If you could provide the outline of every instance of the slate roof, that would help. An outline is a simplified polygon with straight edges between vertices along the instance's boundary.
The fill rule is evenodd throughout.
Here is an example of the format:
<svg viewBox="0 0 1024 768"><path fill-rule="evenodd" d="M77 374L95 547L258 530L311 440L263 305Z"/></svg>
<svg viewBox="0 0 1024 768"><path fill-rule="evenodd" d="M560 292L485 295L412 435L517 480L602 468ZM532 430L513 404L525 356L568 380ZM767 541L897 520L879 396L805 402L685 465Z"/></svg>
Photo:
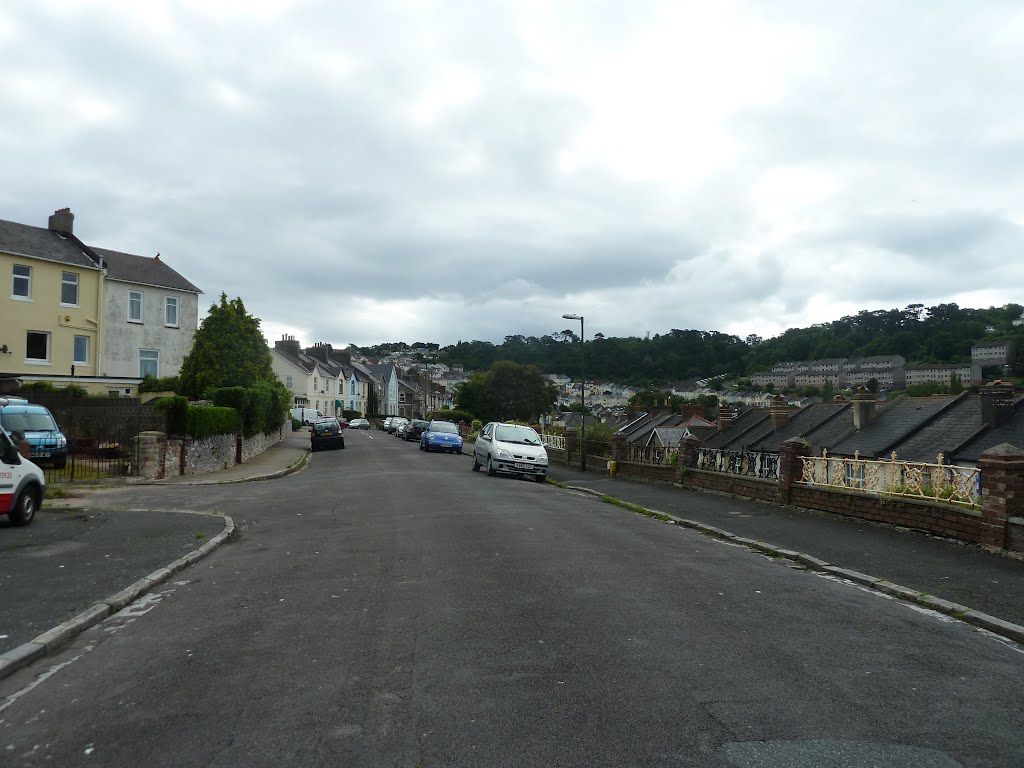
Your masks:
<svg viewBox="0 0 1024 768"><path fill-rule="evenodd" d="M98 269L98 265L83 249L79 242L74 237L66 237L46 228L41 228L4 220L0 220L0 250L15 255L38 258L86 269Z"/></svg>
<svg viewBox="0 0 1024 768"><path fill-rule="evenodd" d="M303 359L304 356L300 357L292 354L279 348L271 348L270 351L295 366L307 373L313 372L314 364L307 359Z"/></svg>
<svg viewBox="0 0 1024 768"><path fill-rule="evenodd" d="M1014 405L1014 413L1006 423L998 427L984 429L976 436L955 452L952 458L952 463L969 462L976 463L982 454L987 450L1003 443L1008 443L1024 451L1024 399L1020 399Z"/></svg>
<svg viewBox="0 0 1024 768"><path fill-rule="evenodd" d="M876 411L875 417L867 427L858 431L830 448L830 453L852 456L857 450L863 457L875 457L893 450L900 440L924 425L927 421L952 404L956 397L946 396L935 396L927 398L902 397L883 408Z"/></svg>
<svg viewBox="0 0 1024 768"><path fill-rule="evenodd" d="M91 249L103 258L106 264L108 279L141 284L201 294L202 291L157 257L146 257L95 247Z"/></svg>
<svg viewBox="0 0 1024 768"><path fill-rule="evenodd" d="M786 423L777 430L771 430L770 418L761 428L764 432L761 436L751 437L749 444L752 450L758 451L779 452L784 442L793 437L804 437L825 425L829 420L836 419L845 410L849 410L851 406L850 402L833 401L812 404L792 413ZM843 424L847 428L852 426L852 421Z"/></svg>
<svg viewBox="0 0 1024 768"><path fill-rule="evenodd" d="M677 426L686 420L682 415L670 413L663 413L653 417L643 425L627 434L627 441L631 443L641 442L646 443L647 438L653 431L656 427L672 427Z"/></svg>
<svg viewBox="0 0 1024 768"><path fill-rule="evenodd" d="M753 408L744 412L730 425L728 429L711 436L703 443L704 447L736 449L745 448L747 444L746 438L751 431L769 418L769 412L764 409Z"/></svg>
<svg viewBox="0 0 1024 768"><path fill-rule="evenodd" d="M657 427L652 430L648 439L645 444L650 446L657 437L661 445L667 447L677 447L681 439L689 433L686 427Z"/></svg>
<svg viewBox="0 0 1024 768"><path fill-rule="evenodd" d="M936 463L938 454L942 452L945 462L950 463L954 452L987 428L982 419L981 398L976 396L968 396L966 393L951 403L949 407L939 413L929 422L893 448L899 460L927 463Z"/></svg>

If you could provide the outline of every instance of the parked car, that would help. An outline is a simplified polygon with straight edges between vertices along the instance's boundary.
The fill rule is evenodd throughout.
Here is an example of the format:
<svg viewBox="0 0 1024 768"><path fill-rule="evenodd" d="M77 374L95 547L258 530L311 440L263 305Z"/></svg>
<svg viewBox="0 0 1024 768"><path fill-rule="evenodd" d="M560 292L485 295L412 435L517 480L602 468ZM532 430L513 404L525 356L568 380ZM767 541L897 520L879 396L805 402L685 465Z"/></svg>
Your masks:
<svg viewBox="0 0 1024 768"><path fill-rule="evenodd" d="M317 420L325 418L324 414L318 410L304 407L299 407L290 409L291 418L300 421L304 427L311 425Z"/></svg>
<svg viewBox="0 0 1024 768"><path fill-rule="evenodd" d="M390 434L397 435L400 428L409 421L403 417L396 417L392 419L392 420L390 425L387 430Z"/></svg>
<svg viewBox="0 0 1024 768"><path fill-rule="evenodd" d="M6 515L13 526L22 526L31 523L45 496L46 483L44 475L39 466L21 454L11 435L4 428L0 427L0 515ZM6 398L0 398L0 404L6 403Z"/></svg>
<svg viewBox="0 0 1024 768"><path fill-rule="evenodd" d="M417 419L413 419L402 427L402 438L407 441L414 440L418 440L430 422L425 420Z"/></svg>
<svg viewBox="0 0 1024 768"><path fill-rule="evenodd" d="M48 465L60 469L66 465L68 457L68 441L50 411L44 406L31 403L24 398L12 397L3 397L0 406L0 425L10 433L21 432L31 447L31 458L34 463L41 466Z"/></svg>
<svg viewBox="0 0 1024 768"><path fill-rule="evenodd" d="M311 441L311 451L317 451L326 448L344 449L345 447L342 431L336 418L331 417L318 420L314 422L310 429Z"/></svg>
<svg viewBox="0 0 1024 768"><path fill-rule="evenodd" d="M391 432L390 427L392 422L396 417L392 416L388 416L382 421L381 429L386 432Z"/></svg>
<svg viewBox="0 0 1024 768"><path fill-rule="evenodd" d="M458 427L454 423L445 421L431 421L421 434L420 441L420 449L427 451L444 451L452 453L462 453L463 441L459 433Z"/></svg>
<svg viewBox="0 0 1024 768"><path fill-rule="evenodd" d="M482 466L486 467L488 475L494 476L499 473L514 474L521 477L530 476L537 482L544 482L548 471L548 458L540 437L535 430L527 426L497 422L493 422L484 426L478 435L474 448L472 471L478 471Z"/></svg>
<svg viewBox="0 0 1024 768"><path fill-rule="evenodd" d="M337 417L338 422L341 429L345 429L350 428L350 422L346 418L342 417Z"/></svg>
<svg viewBox="0 0 1024 768"><path fill-rule="evenodd" d="M349 428L354 429L360 429L369 430L371 426L369 421L364 418L357 418L350 421Z"/></svg>

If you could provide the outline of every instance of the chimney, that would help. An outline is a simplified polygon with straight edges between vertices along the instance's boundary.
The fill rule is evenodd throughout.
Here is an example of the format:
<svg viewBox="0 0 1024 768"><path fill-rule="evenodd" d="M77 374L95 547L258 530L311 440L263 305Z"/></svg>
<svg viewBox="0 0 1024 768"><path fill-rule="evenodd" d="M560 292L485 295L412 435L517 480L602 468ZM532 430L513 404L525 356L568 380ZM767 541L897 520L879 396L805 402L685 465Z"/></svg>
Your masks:
<svg viewBox="0 0 1024 768"><path fill-rule="evenodd" d="M298 357L301 351L300 342L293 336L287 335L283 335L281 340L275 342L275 350L288 354L294 357Z"/></svg>
<svg viewBox="0 0 1024 768"><path fill-rule="evenodd" d="M862 385L853 396L853 412L854 426L856 430L861 430L870 425L873 420L875 413L875 402L874 395L864 387Z"/></svg>
<svg viewBox="0 0 1024 768"><path fill-rule="evenodd" d="M775 395L772 400L770 407L770 421L773 431L778 431L788 420L790 416L790 409L786 397L782 395Z"/></svg>
<svg viewBox="0 0 1024 768"><path fill-rule="evenodd" d="M997 379L980 390L982 417L983 423L996 427L1000 427L1008 421L1013 414L1013 403L1014 389L1012 384Z"/></svg>
<svg viewBox="0 0 1024 768"><path fill-rule="evenodd" d="M343 351L337 351L334 353L335 359L339 360L344 366L349 367L351 366L351 351L347 349Z"/></svg>
<svg viewBox="0 0 1024 768"><path fill-rule="evenodd" d="M332 351L332 347L329 343L319 342L312 347L304 349L306 354L326 364L329 364L329 357Z"/></svg>
<svg viewBox="0 0 1024 768"><path fill-rule="evenodd" d="M652 418L656 418L662 416L672 413L671 400L659 400L652 406L651 413Z"/></svg>
<svg viewBox="0 0 1024 768"><path fill-rule="evenodd" d="M63 208L55 211L48 219L48 229L55 232L63 234L73 234L73 229L74 215L69 208Z"/></svg>
<svg viewBox="0 0 1024 768"><path fill-rule="evenodd" d="M718 418L719 424L719 431L722 432L727 431L731 426L735 418L735 411L731 406L723 404L719 408L719 414Z"/></svg>

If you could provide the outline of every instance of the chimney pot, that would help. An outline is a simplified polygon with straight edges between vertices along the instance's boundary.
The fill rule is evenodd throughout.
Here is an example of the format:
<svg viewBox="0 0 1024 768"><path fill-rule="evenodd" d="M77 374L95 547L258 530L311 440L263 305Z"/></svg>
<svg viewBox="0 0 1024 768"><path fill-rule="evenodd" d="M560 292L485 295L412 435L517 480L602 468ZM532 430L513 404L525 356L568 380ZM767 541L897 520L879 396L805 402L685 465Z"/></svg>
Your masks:
<svg viewBox="0 0 1024 768"><path fill-rule="evenodd" d="M48 220L48 228L52 231L63 234L73 234L73 229L74 215L69 208L56 209Z"/></svg>

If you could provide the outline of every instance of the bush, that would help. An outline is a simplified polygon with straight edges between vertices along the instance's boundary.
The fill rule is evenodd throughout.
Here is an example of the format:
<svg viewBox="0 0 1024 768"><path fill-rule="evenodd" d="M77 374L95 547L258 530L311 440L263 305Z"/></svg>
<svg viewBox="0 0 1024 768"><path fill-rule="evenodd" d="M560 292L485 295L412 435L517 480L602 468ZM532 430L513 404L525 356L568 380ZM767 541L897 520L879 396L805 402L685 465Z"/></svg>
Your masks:
<svg viewBox="0 0 1024 768"><path fill-rule="evenodd" d="M449 421L457 424L460 420L468 424L473 421L473 414L463 410L453 409L440 409L432 412L431 419L438 420Z"/></svg>
<svg viewBox="0 0 1024 768"><path fill-rule="evenodd" d="M157 378L148 374L143 379L139 387L139 393L170 391L168 392L177 392L178 386L178 376Z"/></svg>
<svg viewBox="0 0 1024 768"><path fill-rule="evenodd" d="M213 406L191 406L188 410L188 431L194 439L201 439L215 435L224 434L235 434L241 430L242 422L239 412L233 408Z"/></svg>
<svg viewBox="0 0 1024 768"><path fill-rule="evenodd" d="M189 415L190 407L186 398L181 396L171 396L157 399L153 403L153 408L166 414L166 433L174 435L184 435L189 433Z"/></svg>
<svg viewBox="0 0 1024 768"><path fill-rule="evenodd" d="M217 388L211 391L211 398L215 406L235 409L241 417L241 429L244 436L248 438L260 433L269 433L278 429L283 421L290 403L290 395L283 385L262 382L250 388L236 387Z"/></svg>

